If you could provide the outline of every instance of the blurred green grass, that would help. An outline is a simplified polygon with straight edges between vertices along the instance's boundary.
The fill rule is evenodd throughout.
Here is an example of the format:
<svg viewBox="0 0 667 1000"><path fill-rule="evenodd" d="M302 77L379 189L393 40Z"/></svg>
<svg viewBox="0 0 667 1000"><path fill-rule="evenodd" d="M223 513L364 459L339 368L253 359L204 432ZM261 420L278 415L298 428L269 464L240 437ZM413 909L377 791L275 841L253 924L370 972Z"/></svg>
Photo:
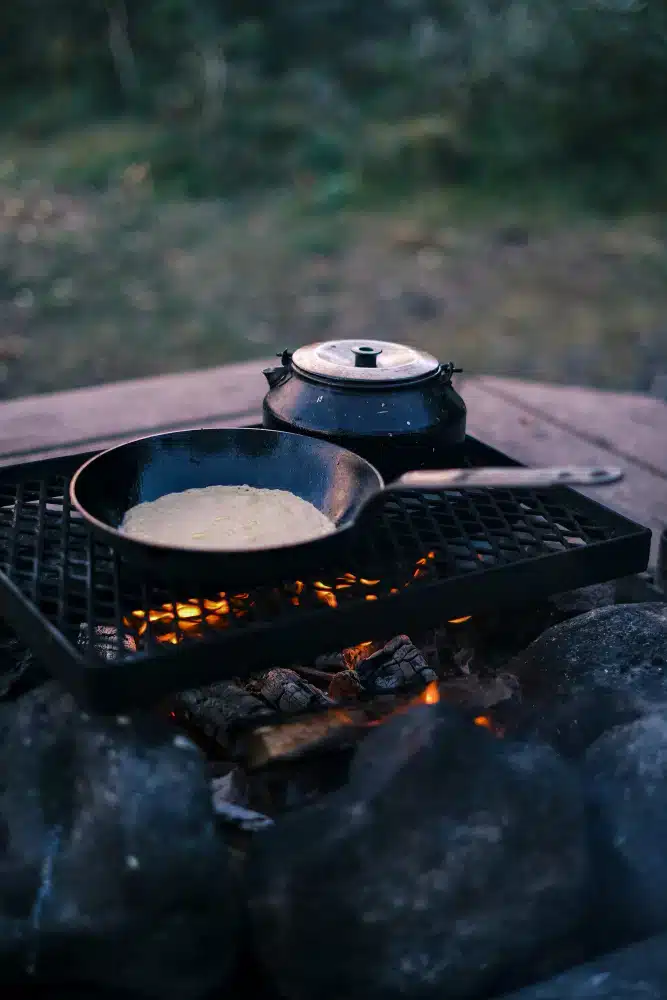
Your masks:
<svg viewBox="0 0 667 1000"><path fill-rule="evenodd" d="M629 213L607 218L584 210L575 189L537 182L505 197L496 184L488 190L481 184L412 186L412 194L349 169L295 175L292 185L233 197L191 199L155 180L153 156L171 140L160 128L124 122L64 131L46 141L6 138L0 146L0 391L7 397L267 356L278 350L325 337L373 335L420 345L470 371L630 389L648 389L654 375L667 370L667 227L661 213ZM389 128L382 141L401 144L417 159L441 139L438 129L421 122L399 140ZM377 157L394 157L378 139Z"/></svg>
<svg viewBox="0 0 667 1000"><path fill-rule="evenodd" d="M321 337L375 335L423 345L469 370L645 390L667 369L665 116L667 112L667 4L660 0L379 0L372 5L346 0L251 0L139 0L83 5L73 0L25 0L0 8L0 103L5 128L0 139L0 394L11 396L257 357Z"/></svg>

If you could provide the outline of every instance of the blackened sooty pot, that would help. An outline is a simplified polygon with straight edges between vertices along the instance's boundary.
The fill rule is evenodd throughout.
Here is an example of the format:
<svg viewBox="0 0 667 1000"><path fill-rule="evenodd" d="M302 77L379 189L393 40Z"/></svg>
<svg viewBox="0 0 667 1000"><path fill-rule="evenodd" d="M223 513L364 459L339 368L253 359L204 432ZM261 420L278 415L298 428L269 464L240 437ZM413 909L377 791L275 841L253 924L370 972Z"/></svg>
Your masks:
<svg viewBox="0 0 667 1000"><path fill-rule="evenodd" d="M452 376L457 370L452 363L442 364L429 354L411 347L379 340L363 339L320 342L282 353L280 365L263 371L270 387L263 404L263 425L267 428L294 432L325 439L355 452L376 466L385 477L392 477L404 470L432 467L437 456L436 464L456 466L465 437L466 405L452 385Z"/></svg>

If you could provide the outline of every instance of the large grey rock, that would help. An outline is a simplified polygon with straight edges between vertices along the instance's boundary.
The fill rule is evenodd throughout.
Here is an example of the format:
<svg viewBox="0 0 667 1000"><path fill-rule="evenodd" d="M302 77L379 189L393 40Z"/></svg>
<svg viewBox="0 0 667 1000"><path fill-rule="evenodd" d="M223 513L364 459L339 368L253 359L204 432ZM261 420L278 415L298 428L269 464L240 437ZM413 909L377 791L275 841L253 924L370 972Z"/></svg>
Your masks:
<svg viewBox="0 0 667 1000"><path fill-rule="evenodd" d="M661 935L601 957L591 962L573 969L546 982L540 983L503 998L503 1000L664 1000L667 995L667 935Z"/></svg>
<svg viewBox="0 0 667 1000"><path fill-rule="evenodd" d="M507 665L507 670L519 679L523 697L523 709L514 721L513 734L523 738L535 738L550 742L566 755L578 756L606 730L640 717L667 702L667 604L649 603L600 608L550 628Z"/></svg>
<svg viewBox="0 0 667 1000"><path fill-rule="evenodd" d="M212 988L224 987L234 957L236 918L226 850L216 831L206 764L194 746L167 724L121 718L94 721L82 714L56 684L49 684L0 709L0 956L0 981L15 983L19 974L24 981L85 987L135 991L139 996L196 1000Z"/></svg>
<svg viewBox="0 0 667 1000"><path fill-rule="evenodd" d="M593 807L593 834L601 899L600 916L616 936L627 938L667 930L667 715L654 714L613 730L600 737L587 752L583 765L588 798Z"/></svg>
<svg viewBox="0 0 667 1000"><path fill-rule="evenodd" d="M499 740L442 703L417 707L379 727L362 745L354 764L349 785L315 806L280 819L271 831L258 835L249 867L250 907L256 945L281 994L295 999L397 1000L401 998L459 1000L484 994L510 969L523 969L528 978L532 961L569 933L581 917L587 874L583 798L577 775L548 748Z"/></svg>

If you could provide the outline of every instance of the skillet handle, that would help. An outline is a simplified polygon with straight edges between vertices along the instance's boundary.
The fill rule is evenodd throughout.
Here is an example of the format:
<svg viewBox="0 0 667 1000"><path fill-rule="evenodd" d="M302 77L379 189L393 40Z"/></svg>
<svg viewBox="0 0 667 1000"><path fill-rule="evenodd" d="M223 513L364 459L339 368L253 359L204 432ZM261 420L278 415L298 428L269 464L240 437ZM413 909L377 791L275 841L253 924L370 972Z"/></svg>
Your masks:
<svg viewBox="0 0 667 1000"><path fill-rule="evenodd" d="M453 489L482 489L493 488L514 489L523 488L536 489L559 486L599 486L616 482L623 478L623 470L613 467L568 467L527 468L517 467L485 467L466 469L418 470L406 473L388 485L386 489L444 490Z"/></svg>

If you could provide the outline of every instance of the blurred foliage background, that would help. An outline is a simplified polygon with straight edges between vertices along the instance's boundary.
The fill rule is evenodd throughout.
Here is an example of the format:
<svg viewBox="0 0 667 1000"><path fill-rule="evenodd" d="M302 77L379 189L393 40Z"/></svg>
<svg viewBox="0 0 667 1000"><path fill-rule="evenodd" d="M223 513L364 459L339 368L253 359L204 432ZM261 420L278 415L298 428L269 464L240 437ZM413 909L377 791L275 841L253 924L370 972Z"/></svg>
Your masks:
<svg viewBox="0 0 667 1000"><path fill-rule="evenodd" d="M23 0L0 8L0 98L5 126L0 145L0 388L6 397L259 356L321 337L375 335L421 344L470 370L646 390L667 368L667 172L667 0L317 0Z"/></svg>

